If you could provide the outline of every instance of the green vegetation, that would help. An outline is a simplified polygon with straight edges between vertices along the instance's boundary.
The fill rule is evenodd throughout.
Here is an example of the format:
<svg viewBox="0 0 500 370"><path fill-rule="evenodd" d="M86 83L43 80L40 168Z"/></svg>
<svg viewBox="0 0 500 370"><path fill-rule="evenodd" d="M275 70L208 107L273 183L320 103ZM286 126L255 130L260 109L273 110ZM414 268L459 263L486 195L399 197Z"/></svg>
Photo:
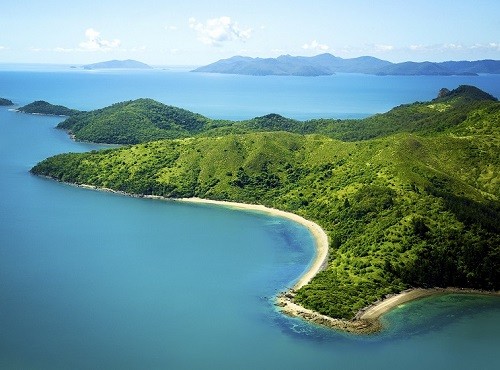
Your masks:
<svg viewBox="0 0 500 370"><path fill-rule="evenodd" d="M150 99L141 99L120 103L98 110L76 114L57 126L68 131L78 140L106 143L123 144L134 144L153 140L183 138L198 136L217 136L255 132L284 131L302 134L320 134L344 141L355 141L387 136L401 132L428 134L446 130L462 122L470 112L488 108L497 99L472 86L462 86L430 102L408 104L397 107L386 113L359 120L316 119L303 122L272 114L240 122L232 121L213 120L198 114L182 109L165 105Z"/></svg>
<svg viewBox="0 0 500 370"><path fill-rule="evenodd" d="M22 107L18 109L20 112L34 114L56 115L67 116L71 116L79 112L79 111L67 108L61 105L54 105L49 103L45 101L35 101Z"/></svg>
<svg viewBox="0 0 500 370"><path fill-rule="evenodd" d="M186 137L194 135L204 130L211 121L207 118L180 108L165 105L150 99L139 99L137 100L118 103L108 107L90 112L83 112L73 116L62 122L58 127L67 130L73 134L77 140L82 140L103 143L131 144L153 140Z"/></svg>
<svg viewBox="0 0 500 370"><path fill-rule="evenodd" d="M15 104L10 100L4 98L0 98L0 106L10 106Z"/></svg>
<svg viewBox="0 0 500 370"><path fill-rule="evenodd" d="M296 300L303 305L333 317L351 318L357 311L387 294L397 292L409 287L453 286L492 290L500 287L500 103L488 97L478 96L477 88L463 87L461 91L443 92L441 97L431 102L401 106L384 115L378 115L365 120L344 122L338 130L351 141L342 141L325 135L326 130L319 120L302 134L287 132L264 132L266 122L273 121L275 130L306 124L271 115L241 123L223 124L217 127L205 120L191 132L209 131L195 137L145 142L132 146L80 154L70 153L49 158L35 166L31 172L67 182L99 186L136 194L151 194L169 197L195 197L261 204L296 213L321 225L330 237L330 257L328 267L297 293ZM314 126L321 134L306 134ZM119 106L126 109L132 102Z"/></svg>

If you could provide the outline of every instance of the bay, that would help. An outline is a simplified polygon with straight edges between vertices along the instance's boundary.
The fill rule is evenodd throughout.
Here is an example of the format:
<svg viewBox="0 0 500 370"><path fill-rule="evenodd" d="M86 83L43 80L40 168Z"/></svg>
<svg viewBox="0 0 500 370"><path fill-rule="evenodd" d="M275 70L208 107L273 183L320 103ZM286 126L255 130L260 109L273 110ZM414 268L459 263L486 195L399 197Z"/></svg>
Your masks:
<svg viewBox="0 0 500 370"><path fill-rule="evenodd" d="M0 116L0 369L84 369L107 368L134 369L302 369L422 368L493 369L498 365L494 354L500 343L500 305L499 298L451 295L424 299L400 307L383 317L387 330L374 336L359 337L324 329L279 314L273 305L272 296L289 285L306 269L314 253L310 234L298 224L254 213L207 206L126 197L78 188L31 176L27 171L41 159L60 152L92 150L100 146L72 142L64 132L53 129L62 118L21 114L2 107ZM440 87L452 88L468 81L466 77L395 78L355 75L334 76L327 78L271 78L193 74L181 71L113 72L90 73L54 69L0 71L0 95L21 104L41 99L79 109L92 109L135 97L149 97L217 118L243 119L271 112L302 119L339 114L352 117L385 111L393 105L432 98ZM474 81L491 94L500 95L498 76L478 76Z"/></svg>

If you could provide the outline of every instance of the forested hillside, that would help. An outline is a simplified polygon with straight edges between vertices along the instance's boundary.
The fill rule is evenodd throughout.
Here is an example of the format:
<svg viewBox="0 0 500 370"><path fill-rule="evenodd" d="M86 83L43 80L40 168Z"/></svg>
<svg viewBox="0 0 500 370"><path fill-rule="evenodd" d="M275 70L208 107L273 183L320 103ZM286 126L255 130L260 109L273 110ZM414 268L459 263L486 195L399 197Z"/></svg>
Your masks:
<svg viewBox="0 0 500 370"><path fill-rule="evenodd" d="M344 141L355 141L387 136L399 132L436 133L457 125L473 112L496 106L494 97L472 86L462 86L452 91L442 92L439 97L430 102L420 102L399 106L385 113L359 120L318 119L306 121L300 121L284 117L277 114L271 114L243 121L214 120L183 109L162 104L150 99L141 99L119 103L102 109L76 114L61 123L58 127L69 131L78 140L116 144L134 144L152 140L182 138L196 136L220 136L229 134L257 132L284 131L302 134L321 134Z"/></svg>
<svg viewBox="0 0 500 370"><path fill-rule="evenodd" d="M322 124L321 120L315 121L301 133L265 132L266 122L272 121L271 130L284 130L308 124L272 115L235 125L237 133L232 133L225 124L214 130L212 123L196 115L180 129L197 133L196 137L146 142L133 146L81 154L63 154L45 160L32 169L33 173L77 184L89 184L137 194L152 194L167 197L198 197L261 204L296 213L316 222L326 230L330 240L330 259L328 267L297 293L296 300L305 306L334 317L351 318L357 311L385 295L411 287L453 286L492 290L500 287L500 102L474 88L464 87L453 91L442 91L439 98L431 102L401 106L384 115L378 115L365 120ZM212 127L210 136L199 134L208 127ZM346 141L334 139L337 134Z"/></svg>

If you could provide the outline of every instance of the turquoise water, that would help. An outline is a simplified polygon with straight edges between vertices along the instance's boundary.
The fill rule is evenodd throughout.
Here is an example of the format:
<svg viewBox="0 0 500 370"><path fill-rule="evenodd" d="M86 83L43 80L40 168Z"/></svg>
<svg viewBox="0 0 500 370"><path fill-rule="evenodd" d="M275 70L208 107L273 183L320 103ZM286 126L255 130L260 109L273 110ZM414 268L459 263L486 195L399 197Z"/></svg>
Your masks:
<svg viewBox="0 0 500 370"><path fill-rule="evenodd" d="M331 369L399 368L416 369L497 369L496 353L500 344L500 298L450 295L425 299L402 306L383 317L387 330L375 336L358 337L324 329L280 315L272 304L272 296L293 282L307 266L313 254L311 237L304 228L291 222L262 215L206 206L132 198L78 188L31 176L27 171L39 160L59 152L92 150L99 146L72 142L65 133L53 129L62 118L25 115L0 107L0 369L21 369ZM0 95L23 105L38 98L86 110L137 96L153 97L168 103L187 107L196 105L200 95L190 99L189 91L211 88L210 99L193 110L210 116L225 117L256 116L263 109L274 107L290 117L301 109L296 102L303 101L305 119L315 116L314 107L323 112L345 111L346 116L359 114L334 102L341 93L322 79L266 79L219 76L224 82L208 84L210 76L181 73L87 74L79 72L0 72ZM381 78L379 86L370 86L371 76L353 76L351 95L363 96L366 103L358 109L368 114L384 109L383 104L395 97L379 97L373 91L388 90ZM415 99L409 99L409 80L401 79L396 87L402 101L425 100L431 89ZM257 93L273 86L285 86L290 99ZM487 91L500 96L496 78ZM439 85L443 81L428 79L427 85ZM175 90L181 94L171 102ZM320 103L308 99L318 95Z"/></svg>

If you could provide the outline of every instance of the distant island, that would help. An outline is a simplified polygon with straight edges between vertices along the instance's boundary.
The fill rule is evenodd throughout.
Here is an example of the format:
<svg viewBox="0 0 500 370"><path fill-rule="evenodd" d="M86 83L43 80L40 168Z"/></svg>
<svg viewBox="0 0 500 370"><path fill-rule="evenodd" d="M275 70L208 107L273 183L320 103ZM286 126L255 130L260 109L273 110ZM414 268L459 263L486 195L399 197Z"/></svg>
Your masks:
<svg viewBox="0 0 500 370"><path fill-rule="evenodd" d="M113 143L134 144L101 151L61 154L38 163L30 172L65 182L144 197L163 198L198 198L260 205L296 214L319 225L328 236L322 239L328 250L326 265L305 285L299 284L278 297L277 303L288 314L301 316L318 323L357 332L369 332L379 329L376 311L363 309L375 302L411 288L463 288L493 292L500 289L500 194L499 170L500 104L497 98L473 86L461 86L453 90L441 89L434 100L401 105L385 113L358 120L318 119L300 122L273 113L245 121L214 120L192 112L146 99L124 102L94 111L78 113L57 126L68 131L78 140ZM417 291L404 297L410 299L425 293ZM294 308L301 306L310 310L303 314Z"/></svg>
<svg viewBox="0 0 500 370"><path fill-rule="evenodd" d="M61 116L71 116L79 112L78 110L71 109L61 105L54 105L42 100L38 100L17 109L20 112L32 114L56 115Z"/></svg>
<svg viewBox="0 0 500 370"><path fill-rule="evenodd" d="M197 68L191 72L219 73L230 74L253 75L313 76L332 75L338 73L358 73L378 75L430 75L434 76L469 75L474 76L480 74L500 74L500 61L492 60L466 61L426 62L414 62L394 63L369 56L346 59L334 56L328 53L324 53L313 57L295 56L285 55L275 58L255 58L239 56L221 60L211 64Z"/></svg>
<svg viewBox="0 0 500 370"><path fill-rule="evenodd" d="M0 106L11 106L15 104L11 101L11 100L3 98L0 98Z"/></svg>
<svg viewBox="0 0 500 370"><path fill-rule="evenodd" d="M113 60L107 61L91 64L83 65L82 68L87 70L102 69L150 69L154 68L147 64L134 60L129 59L127 60Z"/></svg>

